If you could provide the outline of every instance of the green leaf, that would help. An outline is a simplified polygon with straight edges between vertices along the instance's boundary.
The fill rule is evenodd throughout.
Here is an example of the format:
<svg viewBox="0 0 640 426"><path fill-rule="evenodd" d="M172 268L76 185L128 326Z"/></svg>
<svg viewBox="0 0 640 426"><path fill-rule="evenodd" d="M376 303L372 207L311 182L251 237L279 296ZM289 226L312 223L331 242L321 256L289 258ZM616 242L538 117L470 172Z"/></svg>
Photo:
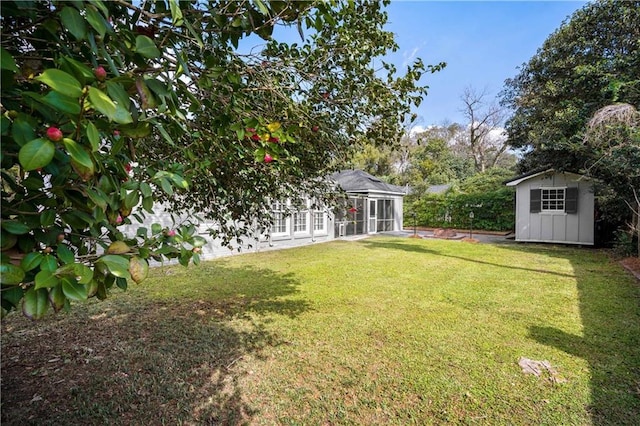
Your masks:
<svg viewBox="0 0 640 426"><path fill-rule="evenodd" d="M2 263L0 266L0 283L7 285L16 285L21 283L25 276L25 273L23 269L19 267L9 263Z"/></svg>
<svg viewBox="0 0 640 426"><path fill-rule="evenodd" d="M29 121L30 117L26 117L24 114L20 114L14 121L11 128L11 133L13 137L15 142L21 147L30 141L37 137L34 131L34 124Z"/></svg>
<svg viewBox="0 0 640 426"><path fill-rule="evenodd" d="M161 188L170 196L174 195L173 194L173 189L171 185L169 180L163 177L163 178L160 179Z"/></svg>
<svg viewBox="0 0 640 426"><path fill-rule="evenodd" d="M38 267L41 262L43 257L41 253L37 252L30 252L25 255L21 262L21 268L25 271L29 271Z"/></svg>
<svg viewBox="0 0 640 426"><path fill-rule="evenodd" d="M87 22L92 26L101 37L105 37L104 36L107 30L107 28L105 20L95 8L89 5L85 7L86 18Z"/></svg>
<svg viewBox="0 0 640 426"><path fill-rule="evenodd" d="M93 279L94 271L89 267L83 264L79 263L74 263L74 271L78 280L79 284L86 284L90 283Z"/></svg>
<svg viewBox="0 0 640 426"><path fill-rule="evenodd" d="M75 254L69 248L64 245L58 245L57 250L57 254L59 259L65 264L70 264L74 263L75 259Z"/></svg>
<svg viewBox="0 0 640 426"><path fill-rule="evenodd" d="M125 196L124 203L125 208L129 209L133 209L138 203L140 199L139 193L136 191L131 191Z"/></svg>
<svg viewBox="0 0 640 426"><path fill-rule="evenodd" d="M86 192L89 197L96 205L97 206L104 210L107 206L107 202L103 195L102 191L90 189L88 188L87 187Z"/></svg>
<svg viewBox="0 0 640 426"><path fill-rule="evenodd" d="M149 123L145 122L139 122L136 126L132 125L126 126L122 126L120 129L122 135L132 138L143 138L151 134L151 127Z"/></svg>
<svg viewBox="0 0 640 426"><path fill-rule="evenodd" d="M54 287L58 285L59 281L58 277L55 275L54 271L42 270L36 274L35 279L35 289L46 288L50 288Z"/></svg>
<svg viewBox="0 0 640 426"><path fill-rule="evenodd" d="M45 315L48 309L48 291L45 289L38 289L32 288L24 294L22 306L23 315L31 319L40 319Z"/></svg>
<svg viewBox="0 0 640 426"><path fill-rule="evenodd" d="M57 285L59 286L54 287L49 290L49 300L53 309L57 312L61 310L65 306L66 298L64 294L62 289L62 285Z"/></svg>
<svg viewBox="0 0 640 426"><path fill-rule="evenodd" d="M55 91L67 96L74 98L79 98L82 94L82 86L76 78L69 74L61 70L51 68L44 71L44 72L34 79L35 80L45 84Z"/></svg>
<svg viewBox="0 0 640 426"><path fill-rule="evenodd" d="M7 250L11 248L16 244L18 239L17 235L9 233L2 229L0 232L0 250L3 251Z"/></svg>
<svg viewBox="0 0 640 426"><path fill-rule="evenodd" d="M113 122L116 112L117 108L115 104L105 93L98 89L94 87L89 87L89 100L92 106L97 110L106 116Z"/></svg>
<svg viewBox="0 0 640 426"><path fill-rule="evenodd" d="M1 296L3 302L7 302L13 307L17 307L20 301L23 297L24 291L21 286L14 286L10 287L6 287L2 289Z"/></svg>
<svg viewBox="0 0 640 426"><path fill-rule="evenodd" d="M41 213L40 218L40 222L43 227L48 227L54 224L55 222L56 215L56 211L51 209L52 210L45 210Z"/></svg>
<svg viewBox="0 0 640 426"><path fill-rule="evenodd" d="M179 26L178 27L183 25L183 16L181 11L180 8L178 0L169 0L169 2L172 18L172 22L175 26Z"/></svg>
<svg viewBox="0 0 640 426"><path fill-rule="evenodd" d="M73 98L59 93L54 91L52 91L45 96L41 99L44 103L61 112L75 116L80 114L81 109L77 98Z"/></svg>
<svg viewBox="0 0 640 426"><path fill-rule="evenodd" d="M100 147L100 137L99 132L93 122L88 122L86 130L87 137L91 145L93 152L97 152Z"/></svg>
<svg viewBox="0 0 640 426"><path fill-rule="evenodd" d="M85 82L92 82L95 80L95 76L93 70L83 63L71 58L67 56L64 56L60 59L67 64L67 69L73 73L75 77L79 80L82 85Z"/></svg>
<svg viewBox="0 0 640 426"><path fill-rule="evenodd" d="M40 266L41 270L54 271L56 270L58 266L57 261L55 257L49 254L43 256Z"/></svg>
<svg viewBox="0 0 640 426"><path fill-rule="evenodd" d="M129 264L129 260L124 257L116 255L105 255L98 260L98 263L104 264L112 275L123 278L130 278L130 275L128 271Z"/></svg>
<svg viewBox="0 0 640 426"><path fill-rule="evenodd" d="M116 112L112 119L115 122L121 124L128 124L133 122L133 119L129 110L124 107L120 104L116 104Z"/></svg>
<svg viewBox="0 0 640 426"><path fill-rule="evenodd" d="M6 231L11 234L18 235L22 235L27 233L31 230L29 226L16 220L2 220L1 227Z"/></svg>
<svg viewBox="0 0 640 426"><path fill-rule="evenodd" d="M142 35L138 35L136 38L136 48L135 50L143 56L150 59L156 58L160 56L161 54L160 50L158 49L152 39L146 36Z"/></svg>
<svg viewBox="0 0 640 426"><path fill-rule="evenodd" d="M192 242L193 247L203 247L206 243L207 242L206 239L200 236L194 236Z"/></svg>
<svg viewBox="0 0 640 426"><path fill-rule="evenodd" d="M18 72L19 70L12 55L5 49L0 47L0 69L5 69L14 72Z"/></svg>
<svg viewBox="0 0 640 426"><path fill-rule="evenodd" d="M151 197L152 195L152 190L150 186L147 182L141 182L140 185L140 190L142 194L143 197Z"/></svg>
<svg viewBox="0 0 640 426"><path fill-rule="evenodd" d="M123 278L116 278L115 282L118 287L123 290L127 290L128 284L127 285L127 280Z"/></svg>
<svg viewBox="0 0 640 426"><path fill-rule="evenodd" d="M47 166L52 160L55 153L55 145L50 141L42 138L38 138L31 141L26 144L20 149L18 157L21 165L27 171L33 170Z"/></svg>
<svg viewBox="0 0 640 426"><path fill-rule="evenodd" d="M151 229L152 234L155 235L156 235L162 232L162 225L161 225L158 223L153 223Z"/></svg>
<svg viewBox="0 0 640 426"><path fill-rule="evenodd" d="M90 156L84 148L78 144L73 140L65 137L62 141L71 158L81 165L93 172L94 168L94 164Z"/></svg>
<svg viewBox="0 0 640 426"><path fill-rule="evenodd" d="M75 281L67 279L62 279L62 289L64 294L69 300L78 301L86 300L88 296L88 292L86 286Z"/></svg>
<svg viewBox="0 0 640 426"><path fill-rule="evenodd" d="M67 6L60 12L60 16L62 23L65 28L71 32L76 39L81 40L85 38L87 29L83 18L80 14L75 8Z"/></svg>

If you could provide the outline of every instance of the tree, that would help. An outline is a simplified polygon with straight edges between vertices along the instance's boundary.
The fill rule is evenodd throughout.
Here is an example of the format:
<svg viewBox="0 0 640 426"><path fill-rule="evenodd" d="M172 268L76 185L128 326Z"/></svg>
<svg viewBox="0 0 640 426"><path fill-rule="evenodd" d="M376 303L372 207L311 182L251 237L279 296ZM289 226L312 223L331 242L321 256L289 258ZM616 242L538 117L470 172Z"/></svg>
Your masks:
<svg viewBox="0 0 640 426"><path fill-rule="evenodd" d="M507 142L506 135L502 126L505 114L503 108L495 104L487 104L486 98L487 94L486 89L480 92L469 87L464 90L461 99L464 105L463 112L469 123L461 142L465 146L469 156L473 159L476 171L481 173L497 164L509 146Z"/></svg>
<svg viewBox="0 0 640 426"><path fill-rule="evenodd" d="M584 149L583 138L587 122L598 109L615 102L625 102L636 106L640 105L640 1L617 2L608 0L589 3L579 10L546 40L543 45L514 78L506 81L506 87L502 94L502 103L515 111L506 124L510 145L527 151L519 167L524 171L546 166L576 171L583 169L590 153Z"/></svg>
<svg viewBox="0 0 640 426"><path fill-rule="evenodd" d="M380 3L252 1L230 2L180 2L173 0L150 2L116 1L110 2L2 2L2 129L2 313L17 307L34 319L44 315L50 305L56 310L69 306L69 301L96 296L103 299L114 285L126 288L128 279L138 282L145 278L149 259L177 258L183 264L199 261L198 251L204 242L189 221L167 230L155 225L132 236L121 232L121 225L140 219L160 201L181 213L196 213L220 224L214 234L228 241L254 235L270 225L270 201L306 194L322 202L332 199L322 178L340 166L354 145L365 140L386 144L398 140L403 120L426 92L417 82L425 71L437 72L444 64L426 67L418 60L398 77L392 65L382 62L382 70L372 68L373 60L397 48L392 34L382 29L387 19ZM273 39L274 28L279 25L296 27L302 42L287 44ZM242 47L261 38L266 45L257 51Z"/></svg>
<svg viewBox="0 0 640 426"><path fill-rule="evenodd" d="M628 225L631 233L637 236L637 253L640 257L640 113L634 106L624 103L617 103L600 108L588 122L584 141L587 148L592 154L592 158L586 168L586 172L603 180L621 196L632 213L632 219Z"/></svg>

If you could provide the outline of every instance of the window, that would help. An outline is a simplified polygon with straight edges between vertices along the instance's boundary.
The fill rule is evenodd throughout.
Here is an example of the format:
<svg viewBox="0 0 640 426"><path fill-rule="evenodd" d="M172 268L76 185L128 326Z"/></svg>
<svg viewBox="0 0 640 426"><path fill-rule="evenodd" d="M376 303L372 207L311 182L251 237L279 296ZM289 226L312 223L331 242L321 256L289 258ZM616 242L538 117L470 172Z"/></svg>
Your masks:
<svg viewBox="0 0 640 426"><path fill-rule="evenodd" d="M306 232L307 230L307 212L302 211L304 212L298 212L294 213L294 232Z"/></svg>
<svg viewBox="0 0 640 426"><path fill-rule="evenodd" d="M565 188L541 188L541 211L551 211L556 212L565 210Z"/></svg>
<svg viewBox="0 0 640 426"><path fill-rule="evenodd" d="M315 231L324 232L325 230L325 215L323 211L314 211L313 222L313 230Z"/></svg>
<svg viewBox="0 0 640 426"><path fill-rule="evenodd" d="M571 214L577 214L579 191L578 187L570 187L566 188L543 188L530 190L530 213L538 213L542 212L553 213L561 212Z"/></svg>
<svg viewBox="0 0 640 426"><path fill-rule="evenodd" d="M298 204L301 208L293 214L293 223L294 233L304 233L309 232L309 216L308 205L307 200L300 200Z"/></svg>
<svg viewBox="0 0 640 426"><path fill-rule="evenodd" d="M278 202L274 202L272 205L272 211L273 219L272 230L272 234L288 234L288 222L285 210L286 206L282 203Z"/></svg>
<svg viewBox="0 0 640 426"><path fill-rule="evenodd" d="M377 200L377 232L392 231L394 227L394 200L387 199L383 200Z"/></svg>

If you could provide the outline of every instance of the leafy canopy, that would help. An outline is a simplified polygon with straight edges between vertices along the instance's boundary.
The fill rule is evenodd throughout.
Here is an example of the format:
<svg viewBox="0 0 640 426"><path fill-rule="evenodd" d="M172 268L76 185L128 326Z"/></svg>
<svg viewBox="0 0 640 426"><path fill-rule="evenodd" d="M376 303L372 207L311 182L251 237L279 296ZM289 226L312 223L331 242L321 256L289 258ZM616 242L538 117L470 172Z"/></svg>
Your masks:
<svg viewBox="0 0 640 426"><path fill-rule="evenodd" d="M179 259L180 263L199 262L199 251L206 241L196 233L196 225L190 219L169 230L157 224L127 236L121 226L140 221L161 202L178 213L196 214L220 225L213 233L228 243L264 232L270 224L269 202L303 194L325 202L332 200L323 177L340 167L355 146L369 140L381 144L397 142L401 135L401 124L426 93L418 83L424 73L439 70L445 65L425 66L419 59L399 77L394 66L380 59L387 51L398 49L392 34L383 29L387 17L380 2L178 1L131 2L117 1L3 1L1 21L2 145L2 311L20 308L28 317L41 318L51 306L55 311L69 306L69 302L95 296L103 299L114 285L125 289L129 279L140 283L146 276L149 260ZM300 42L284 43L273 37L278 26L290 26L300 35ZM259 42L263 45L253 49L244 47Z"/></svg>

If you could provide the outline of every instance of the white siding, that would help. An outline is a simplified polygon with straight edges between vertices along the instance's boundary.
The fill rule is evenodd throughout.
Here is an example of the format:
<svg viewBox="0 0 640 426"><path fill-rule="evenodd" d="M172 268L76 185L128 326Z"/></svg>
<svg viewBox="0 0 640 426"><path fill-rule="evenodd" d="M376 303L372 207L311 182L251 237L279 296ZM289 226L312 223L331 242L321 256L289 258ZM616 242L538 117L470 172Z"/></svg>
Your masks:
<svg viewBox="0 0 640 426"><path fill-rule="evenodd" d="M544 242L594 245L594 195L591 183L579 175L568 173L552 173L552 174L537 176L519 183L516 188L516 241ZM577 214L569 214L562 212L550 212L530 213L530 193L531 189L548 188L552 187L578 187L578 205Z"/></svg>

